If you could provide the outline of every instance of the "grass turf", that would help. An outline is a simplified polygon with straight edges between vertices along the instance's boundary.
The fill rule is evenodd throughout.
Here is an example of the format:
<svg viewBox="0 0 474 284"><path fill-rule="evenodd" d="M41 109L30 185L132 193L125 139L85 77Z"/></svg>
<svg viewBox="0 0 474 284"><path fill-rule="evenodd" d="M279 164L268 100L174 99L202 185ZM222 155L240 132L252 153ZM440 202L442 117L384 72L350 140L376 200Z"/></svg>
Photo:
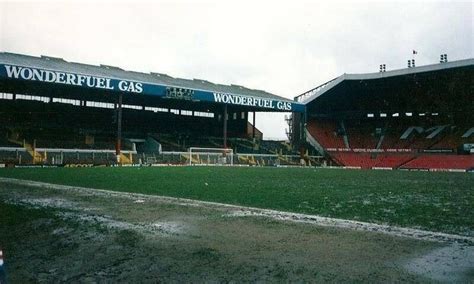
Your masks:
<svg viewBox="0 0 474 284"><path fill-rule="evenodd" d="M187 198L295 212L394 225L419 228L443 232L470 235L474 235L474 175L462 173L389 171L337 170L324 169L196 167L124 168L60 168L0 169L0 176L119 191Z"/></svg>

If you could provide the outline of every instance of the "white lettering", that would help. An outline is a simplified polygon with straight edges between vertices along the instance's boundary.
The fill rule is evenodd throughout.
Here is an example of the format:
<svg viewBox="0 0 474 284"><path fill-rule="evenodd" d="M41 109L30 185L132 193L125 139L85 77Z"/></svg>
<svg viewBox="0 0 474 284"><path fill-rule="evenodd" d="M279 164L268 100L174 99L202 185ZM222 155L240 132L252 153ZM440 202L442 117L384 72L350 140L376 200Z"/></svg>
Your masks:
<svg viewBox="0 0 474 284"><path fill-rule="evenodd" d="M44 71L44 81L49 82L55 82L58 75L58 73L53 72L49 71L45 71L41 70L43 73Z"/></svg>
<svg viewBox="0 0 474 284"><path fill-rule="evenodd" d="M214 97L214 101L220 103L222 102L222 95L224 94L220 93L213 93Z"/></svg>
<svg viewBox="0 0 474 284"><path fill-rule="evenodd" d="M23 68L20 73L20 74L22 78L27 80L31 80L33 76L33 73L31 69L27 68Z"/></svg>
<svg viewBox="0 0 474 284"><path fill-rule="evenodd" d="M106 84L105 88L108 89L112 90L115 88L111 85L111 81L110 79L106 79Z"/></svg>
<svg viewBox="0 0 474 284"><path fill-rule="evenodd" d="M78 75L77 77L78 83L78 85L82 86L84 84L86 80L86 76L82 75Z"/></svg>
<svg viewBox="0 0 474 284"><path fill-rule="evenodd" d="M275 108L274 101L270 99L266 99L235 95L223 93L213 93L214 101L220 103L227 103L240 105L255 106L274 109ZM277 101L276 108L280 110L291 110L291 103L285 102Z"/></svg>
<svg viewBox="0 0 474 284"><path fill-rule="evenodd" d="M96 78L97 85L95 85L99 88L105 88L105 79L103 78Z"/></svg>
<svg viewBox="0 0 474 284"><path fill-rule="evenodd" d="M128 92L137 93L141 93L143 90L142 84L141 83L137 83L125 81L120 81L118 84L119 90ZM113 89L112 85L111 88Z"/></svg>
<svg viewBox="0 0 474 284"><path fill-rule="evenodd" d="M281 101L277 102L277 109L284 110L291 110L291 103L289 102L279 102Z"/></svg>
<svg viewBox="0 0 474 284"><path fill-rule="evenodd" d="M59 72L58 71L56 78L56 83L66 84L65 83L65 73Z"/></svg>
<svg viewBox="0 0 474 284"><path fill-rule="evenodd" d="M136 83L136 91L137 93L141 93L143 92L143 88L142 83Z"/></svg>
<svg viewBox="0 0 474 284"><path fill-rule="evenodd" d="M73 75L75 74L68 74L70 73L66 74L66 84L75 84L74 81L73 82L75 76Z"/></svg>
<svg viewBox="0 0 474 284"><path fill-rule="evenodd" d="M115 88L113 80L108 78L96 77L77 74L52 71L42 69L19 67L21 66L5 65L5 68L7 77L10 78L39 81L82 86L86 85L87 87L108 89L112 90ZM120 89L123 91L138 93L143 92L143 84L125 81L120 81Z"/></svg>
<svg viewBox="0 0 474 284"><path fill-rule="evenodd" d="M22 67L13 66L5 65L6 70L8 78L13 78L11 77L18 79L20 72L22 68Z"/></svg>
<svg viewBox="0 0 474 284"><path fill-rule="evenodd" d="M94 88L95 84L94 77L88 76L86 76L86 84L87 86L92 88L93 86Z"/></svg>
<svg viewBox="0 0 474 284"><path fill-rule="evenodd" d="M32 69L33 73L32 80L37 80L41 81L45 80L43 78L43 70Z"/></svg>
<svg viewBox="0 0 474 284"><path fill-rule="evenodd" d="M119 89L119 90L124 91L126 91L127 86L126 82L127 83L126 81L120 81L118 85Z"/></svg>

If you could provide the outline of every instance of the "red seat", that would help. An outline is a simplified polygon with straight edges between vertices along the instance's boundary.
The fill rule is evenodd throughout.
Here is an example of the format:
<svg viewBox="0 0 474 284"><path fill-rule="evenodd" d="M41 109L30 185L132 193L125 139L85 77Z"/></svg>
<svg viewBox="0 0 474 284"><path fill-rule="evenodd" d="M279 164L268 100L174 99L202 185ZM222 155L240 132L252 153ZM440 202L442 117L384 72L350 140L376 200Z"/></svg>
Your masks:
<svg viewBox="0 0 474 284"><path fill-rule="evenodd" d="M337 127L336 123L331 121L316 120L312 120L307 123L307 128L311 136L317 140L320 145L326 149L329 148L346 148L342 137L337 135Z"/></svg>

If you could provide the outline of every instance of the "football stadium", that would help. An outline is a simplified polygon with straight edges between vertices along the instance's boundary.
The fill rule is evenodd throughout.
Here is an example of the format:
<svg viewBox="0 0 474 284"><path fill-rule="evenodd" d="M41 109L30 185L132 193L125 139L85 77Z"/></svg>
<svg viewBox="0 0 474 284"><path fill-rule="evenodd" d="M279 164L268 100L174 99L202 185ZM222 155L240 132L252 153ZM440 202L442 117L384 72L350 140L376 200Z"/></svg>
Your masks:
<svg viewBox="0 0 474 284"><path fill-rule="evenodd" d="M0 236L0 281L23 282L289 282L471 282L474 277L474 59L450 61L442 54L439 63L421 66L410 60L407 68L387 71L381 64L379 73L343 74L290 100L262 90L211 82L204 79L183 79L160 73L140 73L108 65L89 65L49 56L34 56L2 52L0 58ZM267 140L256 125L260 113L285 112L287 140Z"/></svg>
<svg viewBox="0 0 474 284"><path fill-rule="evenodd" d="M260 166L300 165L307 166L337 166L368 169L403 169L468 171L474 168L474 138L472 89L474 61L470 59L391 71L368 74L345 74L298 96L293 101L262 91L234 85L226 86L199 79L181 79L158 73L144 74L106 65L94 66L69 62L62 59L43 56L39 58L18 54L0 53L2 140L0 160L3 166L50 166L149 165L165 164L174 165L211 165L222 164ZM254 125L258 112L288 112L288 141L266 141ZM254 120L249 123L249 113Z"/></svg>

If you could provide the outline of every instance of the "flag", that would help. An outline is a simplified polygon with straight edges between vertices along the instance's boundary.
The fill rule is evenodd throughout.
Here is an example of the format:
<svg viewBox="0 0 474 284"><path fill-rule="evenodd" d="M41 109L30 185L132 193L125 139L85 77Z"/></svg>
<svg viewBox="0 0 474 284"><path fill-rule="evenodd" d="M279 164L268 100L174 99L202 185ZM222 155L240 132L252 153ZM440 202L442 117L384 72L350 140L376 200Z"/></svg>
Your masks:
<svg viewBox="0 0 474 284"><path fill-rule="evenodd" d="M417 51L415 50L411 51L413 52L413 55L417 54Z"/></svg>

